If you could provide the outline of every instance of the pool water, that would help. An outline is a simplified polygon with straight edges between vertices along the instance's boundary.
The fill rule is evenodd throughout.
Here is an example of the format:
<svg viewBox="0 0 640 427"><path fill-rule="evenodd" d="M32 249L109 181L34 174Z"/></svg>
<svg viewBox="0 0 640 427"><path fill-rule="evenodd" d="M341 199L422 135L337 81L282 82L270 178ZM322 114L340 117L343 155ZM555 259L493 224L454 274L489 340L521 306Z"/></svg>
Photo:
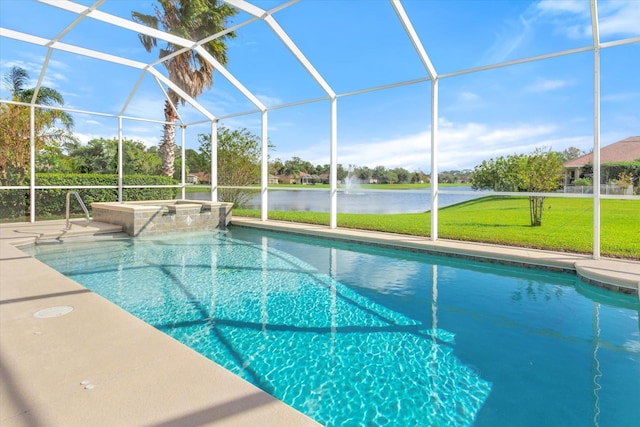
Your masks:
<svg viewBox="0 0 640 427"><path fill-rule="evenodd" d="M35 245L26 251L71 278L323 424L330 426L465 426L637 426L640 419L640 305L637 298L595 288L580 281L575 275L518 268L384 248L233 227L226 230L131 239Z"/></svg>

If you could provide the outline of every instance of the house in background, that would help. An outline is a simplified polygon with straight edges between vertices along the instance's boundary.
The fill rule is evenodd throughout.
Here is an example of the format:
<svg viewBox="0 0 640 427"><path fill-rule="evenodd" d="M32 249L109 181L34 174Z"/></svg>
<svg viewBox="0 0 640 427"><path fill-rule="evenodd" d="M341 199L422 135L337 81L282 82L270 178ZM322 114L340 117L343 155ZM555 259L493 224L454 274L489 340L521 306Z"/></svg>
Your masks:
<svg viewBox="0 0 640 427"><path fill-rule="evenodd" d="M619 162L628 162L635 161L640 159L640 136L634 136L600 148L600 164ZM577 179L581 177L583 169L587 164L593 164L593 152L568 161L563 164L564 168L565 186L571 185Z"/></svg>
<svg viewBox="0 0 640 427"><path fill-rule="evenodd" d="M195 179L194 180L194 184L209 184L211 180L210 179L210 174L206 172L197 172L193 174Z"/></svg>
<svg viewBox="0 0 640 427"><path fill-rule="evenodd" d="M311 184L320 183L323 181L322 180L319 175L309 174L305 172L300 172L298 176L298 180L296 181L300 184L305 185Z"/></svg>
<svg viewBox="0 0 640 427"><path fill-rule="evenodd" d="M282 174L276 176L278 183L285 184L295 184L297 183L297 179L296 177L291 175Z"/></svg>

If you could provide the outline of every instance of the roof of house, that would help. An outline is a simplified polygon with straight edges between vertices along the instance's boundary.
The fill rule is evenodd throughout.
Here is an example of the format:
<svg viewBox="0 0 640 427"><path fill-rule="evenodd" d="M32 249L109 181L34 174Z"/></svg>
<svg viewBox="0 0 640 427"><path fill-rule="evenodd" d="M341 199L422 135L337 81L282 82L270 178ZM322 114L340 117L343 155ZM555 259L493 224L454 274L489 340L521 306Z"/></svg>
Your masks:
<svg viewBox="0 0 640 427"><path fill-rule="evenodd" d="M640 159L640 136L633 136L601 148L600 151L600 164L615 162L632 161ZM593 163L593 153L589 153L564 163L564 167L581 167L589 163Z"/></svg>

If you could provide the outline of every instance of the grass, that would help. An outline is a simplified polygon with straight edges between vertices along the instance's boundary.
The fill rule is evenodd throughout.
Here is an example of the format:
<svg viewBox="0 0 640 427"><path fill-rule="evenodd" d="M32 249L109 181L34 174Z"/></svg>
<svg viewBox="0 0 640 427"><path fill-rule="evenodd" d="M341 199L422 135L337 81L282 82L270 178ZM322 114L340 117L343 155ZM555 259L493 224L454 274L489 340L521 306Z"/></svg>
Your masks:
<svg viewBox="0 0 640 427"><path fill-rule="evenodd" d="M446 239L492 243L513 246L580 253L591 253L593 242L593 201L589 199L573 198L546 198L542 227L532 227L529 223L529 203L527 197L510 197L490 196L439 209L439 237ZM640 260L640 201L602 199L601 204L601 256ZM431 213L412 214L338 214L338 227L382 231L402 234L430 236ZM269 219L329 225L329 213L269 211ZM234 209L234 215L241 216L259 217L259 210Z"/></svg>

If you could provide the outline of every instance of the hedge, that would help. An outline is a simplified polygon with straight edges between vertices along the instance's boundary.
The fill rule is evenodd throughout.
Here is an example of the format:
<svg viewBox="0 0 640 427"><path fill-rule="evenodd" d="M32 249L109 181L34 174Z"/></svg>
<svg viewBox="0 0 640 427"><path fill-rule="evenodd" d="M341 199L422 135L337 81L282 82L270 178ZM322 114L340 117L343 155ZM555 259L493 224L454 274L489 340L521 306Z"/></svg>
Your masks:
<svg viewBox="0 0 640 427"><path fill-rule="evenodd" d="M36 175L36 186L65 186L74 188L36 190L36 216L40 218L55 217L64 217L66 213L66 195L68 191L77 191L91 213L91 203L100 202L117 201L117 188L108 189L80 188L84 186L117 186L119 176L111 174L71 174L41 173ZM23 218L29 215L29 190L1 190L0 195L0 219ZM179 188L124 188L123 193L123 200L129 201L144 200L163 200L176 198ZM177 185L177 181L170 177L162 176L132 175L123 177L123 185ZM84 214L81 208L73 196L70 206L71 214Z"/></svg>

